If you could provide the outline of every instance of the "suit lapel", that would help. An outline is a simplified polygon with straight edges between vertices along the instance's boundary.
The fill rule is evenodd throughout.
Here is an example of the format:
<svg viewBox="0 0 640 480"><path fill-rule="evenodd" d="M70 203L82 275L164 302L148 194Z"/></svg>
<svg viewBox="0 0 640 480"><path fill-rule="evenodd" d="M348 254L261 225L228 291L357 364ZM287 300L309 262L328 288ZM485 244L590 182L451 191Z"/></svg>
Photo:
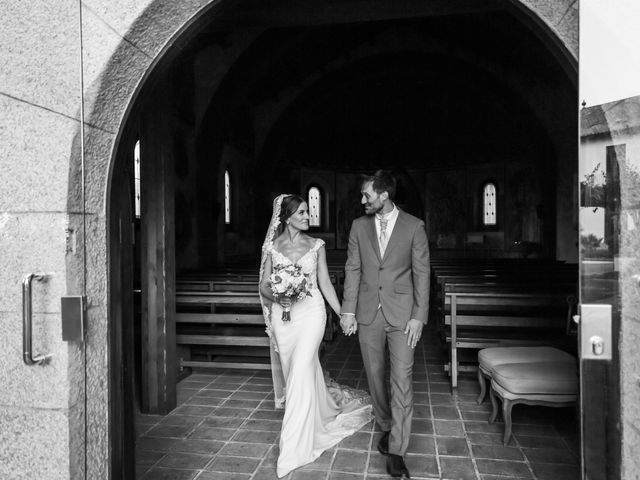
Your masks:
<svg viewBox="0 0 640 480"><path fill-rule="evenodd" d="M372 244L373 249L376 254L378 262L380 262L382 257L381 256L379 244L377 237L375 223L375 215L371 215L367 223L368 223L367 233L370 240Z"/></svg>
<svg viewBox="0 0 640 480"><path fill-rule="evenodd" d="M382 260L384 260L389 256L389 252L395 247L396 247L403 233L402 232L405 227L405 219L404 212L399 209L398 216L385 250L384 256ZM374 226L374 235L375 233L375 224Z"/></svg>

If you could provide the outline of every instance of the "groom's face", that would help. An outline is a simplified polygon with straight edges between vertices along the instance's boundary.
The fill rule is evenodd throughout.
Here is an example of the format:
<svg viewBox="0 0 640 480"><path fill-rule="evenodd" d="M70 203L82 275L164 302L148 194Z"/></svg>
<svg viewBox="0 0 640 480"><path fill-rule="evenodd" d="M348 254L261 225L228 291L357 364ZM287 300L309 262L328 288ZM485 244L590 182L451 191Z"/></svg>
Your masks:
<svg viewBox="0 0 640 480"><path fill-rule="evenodd" d="M364 207L366 215L373 215L379 212L383 209L384 203L384 198L386 198L386 192L382 192L381 194L376 193L373 187L373 182L368 182L363 184L361 192L361 203Z"/></svg>

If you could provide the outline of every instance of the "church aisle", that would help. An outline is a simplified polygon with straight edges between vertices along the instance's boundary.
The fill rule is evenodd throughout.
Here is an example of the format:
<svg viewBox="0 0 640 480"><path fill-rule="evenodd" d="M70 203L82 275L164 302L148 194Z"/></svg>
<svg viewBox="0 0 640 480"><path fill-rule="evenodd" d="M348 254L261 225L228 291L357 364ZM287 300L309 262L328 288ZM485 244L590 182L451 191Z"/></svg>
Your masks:
<svg viewBox="0 0 640 480"><path fill-rule="evenodd" d="M460 479L491 480L523 479L542 480L570 480L579 478L579 446L574 410L538 407L516 406L513 413L514 437L508 447L502 445L503 423L489 425L490 400L478 406L475 401L479 388L474 374L460 377L457 396L451 395L448 376L443 373L444 353L433 328L428 328L417 351L414 372L415 404L412 438L406 460L413 479ZM276 480L275 465L282 412L273 409L270 372L199 371L184 380L178 385L179 407L166 416L138 415L137 422L136 468L138 480ZM378 453L376 447L380 433L371 422L357 433L323 455L313 463L287 476L287 480L373 480L391 478L386 474L384 457ZM357 339L341 336L327 349L322 365L341 383L360 388L367 388Z"/></svg>

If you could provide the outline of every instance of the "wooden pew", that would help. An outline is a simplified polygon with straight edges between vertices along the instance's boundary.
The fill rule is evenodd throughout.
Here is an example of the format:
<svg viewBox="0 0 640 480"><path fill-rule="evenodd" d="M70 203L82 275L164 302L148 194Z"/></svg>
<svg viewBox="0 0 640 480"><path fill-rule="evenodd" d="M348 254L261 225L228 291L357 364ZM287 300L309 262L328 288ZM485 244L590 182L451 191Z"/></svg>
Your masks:
<svg viewBox="0 0 640 480"><path fill-rule="evenodd" d="M241 291L229 292L209 291L205 292L191 291L177 291L176 296L176 313L177 330L176 341L179 346L186 346L192 351L199 346L205 351L206 361L180 358L180 367L208 367L270 370L269 355L269 339L264 330L264 322L256 283L253 283L253 293Z"/></svg>
<svg viewBox="0 0 640 480"><path fill-rule="evenodd" d="M450 351L450 363L448 367L451 377L451 387L456 389L458 373L461 369L458 360L458 349L480 349L489 347L523 345L539 345L562 346L566 345L570 300L567 294L548 291L530 293L500 290L494 287L493 291L476 291L472 292L450 291L445 292L445 310L444 323L447 329L446 341Z"/></svg>

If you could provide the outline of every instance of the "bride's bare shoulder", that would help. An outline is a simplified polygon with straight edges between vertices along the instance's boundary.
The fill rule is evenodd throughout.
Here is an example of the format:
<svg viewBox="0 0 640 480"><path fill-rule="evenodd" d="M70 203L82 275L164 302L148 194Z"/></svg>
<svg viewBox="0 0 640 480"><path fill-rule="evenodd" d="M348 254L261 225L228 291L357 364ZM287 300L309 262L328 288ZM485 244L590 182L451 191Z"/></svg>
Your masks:
<svg viewBox="0 0 640 480"><path fill-rule="evenodd" d="M316 243L317 242L317 238L311 236L305 233L303 238L305 242L305 245L309 248L313 247Z"/></svg>

